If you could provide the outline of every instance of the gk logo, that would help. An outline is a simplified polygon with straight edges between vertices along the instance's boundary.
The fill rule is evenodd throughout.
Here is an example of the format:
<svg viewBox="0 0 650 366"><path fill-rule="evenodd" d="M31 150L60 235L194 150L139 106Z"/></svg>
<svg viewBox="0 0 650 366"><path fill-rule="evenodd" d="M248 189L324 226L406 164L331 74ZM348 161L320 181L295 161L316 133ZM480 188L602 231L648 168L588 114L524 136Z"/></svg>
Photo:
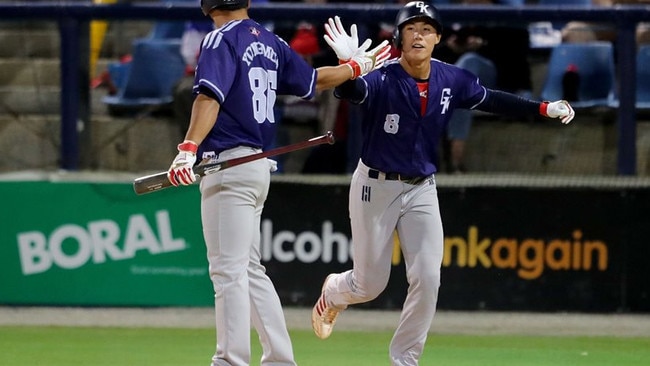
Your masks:
<svg viewBox="0 0 650 366"><path fill-rule="evenodd" d="M442 91L440 105L444 106L443 107L441 113L441 114L445 114L449 107L450 100L452 97L450 88L444 88Z"/></svg>
<svg viewBox="0 0 650 366"><path fill-rule="evenodd" d="M416 4L416 8L420 9L420 12L423 13L427 13L429 5L427 5L423 2L417 2Z"/></svg>

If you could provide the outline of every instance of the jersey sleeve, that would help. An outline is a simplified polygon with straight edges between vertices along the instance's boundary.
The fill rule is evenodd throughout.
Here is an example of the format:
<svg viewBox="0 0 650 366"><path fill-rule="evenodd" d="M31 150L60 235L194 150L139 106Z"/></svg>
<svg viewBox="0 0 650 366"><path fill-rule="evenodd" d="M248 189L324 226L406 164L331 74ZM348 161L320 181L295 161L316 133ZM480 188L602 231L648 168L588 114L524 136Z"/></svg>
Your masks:
<svg viewBox="0 0 650 366"><path fill-rule="evenodd" d="M278 80L278 94L299 96L304 99L310 99L314 97L316 90L316 85L317 71L300 56L296 53L282 40L280 43L280 49L282 53L282 57L287 61L282 64L281 74Z"/></svg>
<svg viewBox="0 0 650 366"><path fill-rule="evenodd" d="M218 31L213 31L206 36L202 43L198 59L193 92L197 93L202 89L210 90L221 105L229 92L238 74L237 69L237 57L235 52L221 36Z"/></svg>
<svg viewBox="0 0 650 366"><path fill-rule="evenodd" d="M473 109L479 105L480 103L484 101L487 95L487 91L485 87L480 84L479 78L469 71L462 69L458 69L458 74L456 78L457 85L461 86L456 93L457 103L457 107L467 109Z"/></svg>

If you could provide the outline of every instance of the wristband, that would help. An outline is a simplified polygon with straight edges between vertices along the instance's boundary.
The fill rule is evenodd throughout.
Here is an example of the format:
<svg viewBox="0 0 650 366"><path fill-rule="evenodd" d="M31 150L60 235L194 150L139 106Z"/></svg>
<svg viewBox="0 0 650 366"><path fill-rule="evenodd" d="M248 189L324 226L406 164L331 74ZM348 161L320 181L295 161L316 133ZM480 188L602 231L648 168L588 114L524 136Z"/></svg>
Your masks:
<svg viewBox="0 0 650 366"><path fill-rule="evenodd" d="M194 142L190 140L185 140L185 141L177 146L178 151L186 152L190 152L194 154L196 154L198 150L198 145Z"/></svg>
<svg viewBox="0 0 650 366"><path fill-rule="evenodd" d="M361 67L357 62L353 60L350 60L344 64L348 65L351 68L353 75L351 78L351 79L355 79L359 76L361 75Z"/></svg>
<svg viewBox="0 0 650 366"><path fill-rule="evenodd" d="M547 110L549 102L542 102L539 107L539 111L540 115L547 117L548 117Z"/></svg>

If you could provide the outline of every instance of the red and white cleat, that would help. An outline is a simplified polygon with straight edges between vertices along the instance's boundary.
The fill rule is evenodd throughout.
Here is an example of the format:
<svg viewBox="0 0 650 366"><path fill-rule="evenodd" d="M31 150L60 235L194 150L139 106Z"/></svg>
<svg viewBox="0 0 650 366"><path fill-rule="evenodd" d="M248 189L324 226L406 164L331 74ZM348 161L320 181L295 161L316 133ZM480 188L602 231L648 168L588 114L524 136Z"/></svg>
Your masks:
<svg viewBox="0 0 650 366"><path fill-rule="evenodd" d="M326 283L332 275L331 273L324 281L321 294L312 311L312 327L317 337L324 339L328 338L331 334L337 318L341 309L328 305L324 295Z"/></svg>

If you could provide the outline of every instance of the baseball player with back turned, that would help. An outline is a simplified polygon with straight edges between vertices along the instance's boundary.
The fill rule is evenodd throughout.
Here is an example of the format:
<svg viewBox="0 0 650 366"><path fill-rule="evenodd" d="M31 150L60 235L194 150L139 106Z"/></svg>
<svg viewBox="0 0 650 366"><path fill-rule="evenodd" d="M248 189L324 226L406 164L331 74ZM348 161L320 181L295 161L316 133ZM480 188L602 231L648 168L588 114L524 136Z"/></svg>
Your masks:
<svg viewBox="0 0 650 366"><path fill-rule="evenodd" d="M499 114L530 115L539 114L568 123L574 118L574 111L566 101L538 102L500 91L487 89L480 84L476 76L467 71L431 58L432 51L441 39L442 25L437 8L422 1L413 1L406 4L396 15L394 41L401 50L401 57L386 61L384 65L361 78L346 82L335 89L335 95L364 107L362 155L352 178L349 194L349 209L353 246L353 270L328 275L322 287L322 292L312 311L312 324L317 337L324 339L330 336L339 313L349 305L371 301L384 290L389 280L394 230L398 233L405 262L408 290L398 326L391 340L389 354L392 366L418 365L436 309L443 253L443 230L434 175L438 169L438 145L454 108L476 109ZM350 59L356 52L347 45L354 42L354 37L347 34L338 21L330 20L326 27L326 39L341 61Z"/></svg>
<svg viewBox="0 0 650 366"><path fill-rule="evenodd" d="M210 16L216 27L203 38L197 65L193 90L196 95L185 140L178 146L178 153L168 171L168 179L175 186L192 184L196 179L192 169L200 155L202 162L217 162L260 152L271 144L275 133L274 105L277 94L296 95L307 99L313 97L316 91L335 87L347 80L365 74L383 63L390 53L386 43L368 51L369 41L355 48L356 54L345 64L314 69L292 50L286 42L248 17L249 0L201 0L203 14ZM206 176L200 181L201 217L210 275L215 294L216 332L216 352L212 359L212 366L244 366L250 364L250 337L251 323L257 331L263 349L261 366L296 365L280 301L272 283L260 261L260 225L262 209L268 193L273 160L260 159Z"/></svg>

